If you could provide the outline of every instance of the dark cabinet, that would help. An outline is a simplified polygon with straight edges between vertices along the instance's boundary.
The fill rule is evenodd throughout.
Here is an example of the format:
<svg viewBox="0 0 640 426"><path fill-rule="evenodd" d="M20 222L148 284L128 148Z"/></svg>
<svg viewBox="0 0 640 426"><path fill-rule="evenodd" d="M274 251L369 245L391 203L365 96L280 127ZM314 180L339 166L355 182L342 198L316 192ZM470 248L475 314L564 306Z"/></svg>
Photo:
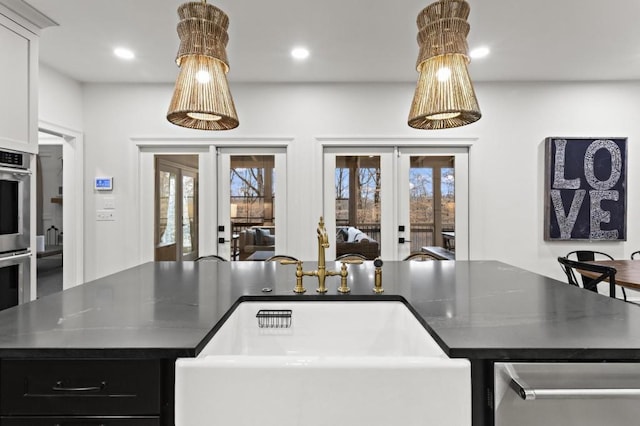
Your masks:
<svg viewBox="0 0 640 426"><path fill-rule="evenodd" d="M39 417L27 416L29 417L9 418L0 417L0 424L3 426L160 426L159 417L132 418L93 417Z"/></svg>
<svg viewBox="0 0 640 426"><path fill-rule="evenodd" d="M1 425L50 425L54 426L91 425L127 425L145 426L158 425L161 411L161 360L95 359L5 359L0 362L0 413L2 417Z"/></svg>

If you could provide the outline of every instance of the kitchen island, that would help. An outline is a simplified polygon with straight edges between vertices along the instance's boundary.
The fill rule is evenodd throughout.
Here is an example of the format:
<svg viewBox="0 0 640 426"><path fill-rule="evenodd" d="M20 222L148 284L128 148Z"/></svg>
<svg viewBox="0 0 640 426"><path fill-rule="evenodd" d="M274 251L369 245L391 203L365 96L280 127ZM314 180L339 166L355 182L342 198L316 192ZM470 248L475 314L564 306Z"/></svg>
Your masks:
<svg viewBox="0 0 640 426"><path fill-rule="evenodd" d="M88 418L98 419L100 424L173 425L174 363L177 357L195 357L215 333L227 315L240 301L260 299L287 300L401 300L410 308L449 357L469 358L472 370L473 426L493 425L493 362L498 361L635 361L640 359L640 307L602 296L496 261L437 261L431 262L386 262L383 268L383 294L373 294L374 268L370 261L362 265L349 265L349 295L338 294L339 278L327 278L328 294L316 294L317 279L305 277L306 294L294 295L295 267L271 262L163 262L147 263L23 305L0 312L0 412L2 424L46 424L53 419L86 424ZM107 390L133 385L141 387L132 391L119 391L117 408ZM45 391L37 387L51 380L57 389ZM103 372L114 376L112 383L100 376ZM87 391L89 378L99 383ZM305 269L314 268L315 262L305 262ZM86 370L96 373L87 377Z"/></svg>

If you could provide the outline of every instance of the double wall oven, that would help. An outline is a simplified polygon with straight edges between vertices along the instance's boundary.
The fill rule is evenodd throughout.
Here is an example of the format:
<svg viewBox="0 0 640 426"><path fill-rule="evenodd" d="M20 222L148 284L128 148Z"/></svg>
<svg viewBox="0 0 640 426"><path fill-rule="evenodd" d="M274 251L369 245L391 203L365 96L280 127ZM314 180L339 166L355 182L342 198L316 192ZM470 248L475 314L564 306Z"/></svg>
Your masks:
<svg viewBox="0 0 640 426"><path fill-rule="evenodd" d="M30 154L6 150L0 150L0 309L4 309L30 300L30 266L31 262L30 239L30 189L31 185Z"/></svg>

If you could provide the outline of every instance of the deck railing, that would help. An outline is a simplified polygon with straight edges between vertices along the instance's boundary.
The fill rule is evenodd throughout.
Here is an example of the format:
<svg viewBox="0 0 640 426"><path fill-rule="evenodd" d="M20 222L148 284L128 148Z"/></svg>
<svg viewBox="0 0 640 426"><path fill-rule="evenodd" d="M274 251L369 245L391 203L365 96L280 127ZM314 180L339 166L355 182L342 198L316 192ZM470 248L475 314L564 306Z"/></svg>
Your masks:
<svg viewBox="0 0 640 426"><path fill-rule="evenodd" d="M405 236L410 241L411 247L411 252L420 251L422 246L435 246L434 229L434 223L425 223L421 224L411 224L411 236ZM358 224L357 228L375 240L380 242L381 228L379 224ZM453 230L455 225L451 224L449 225L444 225L442 229L449 230ZM344 224L338 223L337 226L350 226L345 223Z"/></svg>

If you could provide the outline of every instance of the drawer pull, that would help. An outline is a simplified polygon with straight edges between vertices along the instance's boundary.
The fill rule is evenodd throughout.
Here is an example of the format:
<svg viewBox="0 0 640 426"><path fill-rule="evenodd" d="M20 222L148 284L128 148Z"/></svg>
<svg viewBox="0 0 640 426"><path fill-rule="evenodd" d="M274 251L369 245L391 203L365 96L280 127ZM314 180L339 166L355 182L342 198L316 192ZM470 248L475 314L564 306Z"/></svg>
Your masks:
<svg viewBox="0 0 640 426"><path fill-rule="evenodd" d="M100 386L78 387L65 387L63 381L58 381L52 388L53 391L64 392L81 392L79 393L88 392L96 392L104 390L107 385L105 381L101 382Z"/></svg>

